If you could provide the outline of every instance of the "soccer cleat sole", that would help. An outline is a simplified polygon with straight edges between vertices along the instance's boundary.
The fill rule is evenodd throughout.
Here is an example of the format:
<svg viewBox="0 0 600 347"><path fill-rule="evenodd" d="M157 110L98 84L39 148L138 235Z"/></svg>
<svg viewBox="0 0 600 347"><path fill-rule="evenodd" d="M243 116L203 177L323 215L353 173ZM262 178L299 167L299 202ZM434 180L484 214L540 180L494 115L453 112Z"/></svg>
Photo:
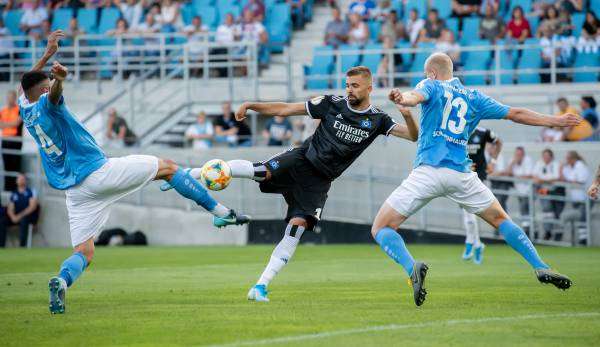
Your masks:
<svg viewBox="0 0 600 347"><path fill-rule="evenodd" d="M251 221L251 217L246 215L239 215L241 216L237 216L235 221L227 221L223 219L216 217L213 218L213 225L219 229L230 225L242 225L247 224Z"/></svg>
<svg viewBox="0 0 600 347"><path fill-rule="evenodd" d="M572 281L567 277L563 275L555 273L542 273L537 276L539 281L544 284L551 284L558 288L558 289L565 290L569 289L572 285Z"/></svg>
<svg viewBox="0 0 600 347"><path fill-rule="evenodd" d="M424 302L426 298L427 292L424 286L427 273L428 269L428 265L424 263L417 263L415 266L415 270L419 271L419 282L415 283L411 281L413 288L414 301L417 306L421 306ZM414 285L418 285L417 289Z"/></svg>
<svg viewBox="0 0 600 347"><path fill-rule="evenodd" d="M49 282L49 291L50 295L49 302L49 310L51 314L65 314L65 306L64 302L60 299L59 294L60 289L61 291L61 286L60 282L58 278L52 278Z"/></svg>

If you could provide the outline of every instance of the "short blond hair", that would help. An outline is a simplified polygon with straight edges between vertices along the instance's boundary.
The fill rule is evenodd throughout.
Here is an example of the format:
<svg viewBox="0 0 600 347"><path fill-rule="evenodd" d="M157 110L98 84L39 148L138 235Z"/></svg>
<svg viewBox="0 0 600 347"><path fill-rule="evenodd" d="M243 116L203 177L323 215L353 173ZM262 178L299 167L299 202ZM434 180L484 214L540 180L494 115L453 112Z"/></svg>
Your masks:
<svg viewBox="0 0 600 347"><path fill-rule="evenodd" d="M425 71L432 70L440 75L447 76L452 76L453 70L453 63L451 59L447 54L443 53L434 53L428 57L425 63L424 67Z"/></svg>

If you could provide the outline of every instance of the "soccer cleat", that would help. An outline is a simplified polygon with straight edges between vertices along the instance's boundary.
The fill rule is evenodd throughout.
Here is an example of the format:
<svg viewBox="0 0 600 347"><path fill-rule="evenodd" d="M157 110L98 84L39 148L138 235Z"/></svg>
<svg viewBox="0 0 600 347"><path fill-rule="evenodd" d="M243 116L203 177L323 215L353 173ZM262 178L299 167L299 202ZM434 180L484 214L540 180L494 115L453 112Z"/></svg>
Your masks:
<svg viewBox="0 0 600 347"><path fill-rule="evenodd" d="M535 269L535 273L537 277L540 282L545 284L549 283L555 286L560 289L565 290L571 287L572 281L568 277L550 269Z"/></svg>
<svg viewBox="0 0 600 347"><path fill-rule="evenodd" d="M258 285L253 286L248 293L247 298L251 301L264 302L268 302L270 301L268 297L268 292L265 285L260 285L256 284Z"/></svg>
<svg viewBox="0 0 600 347"><path fill-rule="evenodd" d="M473 254L474 252L473 262L478 265L481 265L483 260L483 253L485 246L482 242L480 245L480 246L475 248Z"/></svg>
<svg viewBox="0 0 600 347"><path fill-rule="evenodd" d="M49 282L49 309L51 314L63 314L65 311L65 301L66 285L65 281L58 277L52 277Z"/></svg>
<svg viewBox="0 0 600 347"><path fill-rule="evenodd" d="M424 287L425 278L428 270L428 265L423 262L415 262L413 267L413 271L410 277L410 284L412 285L414 296L415 305L420 306L424 303L427 293L426 289Z"/></svg>
<svg viewBox="0 0 600 347"><path fill-rule="evenodd" d="M230 214L225 217L221 217L213 216L213 226L220 228L230 225L241 225L249 223L251 221L251 217L247 215L237 215L234 210L230 210Z"/></svg>
<svg viewBox="0 0 600 347"><path fill-rule="evenodd" d="M473 245L471 244L466 243L465 245L465 249L462 256L462 259L466 261L467 260L471 259L472 256L473 258Z"/></svg>

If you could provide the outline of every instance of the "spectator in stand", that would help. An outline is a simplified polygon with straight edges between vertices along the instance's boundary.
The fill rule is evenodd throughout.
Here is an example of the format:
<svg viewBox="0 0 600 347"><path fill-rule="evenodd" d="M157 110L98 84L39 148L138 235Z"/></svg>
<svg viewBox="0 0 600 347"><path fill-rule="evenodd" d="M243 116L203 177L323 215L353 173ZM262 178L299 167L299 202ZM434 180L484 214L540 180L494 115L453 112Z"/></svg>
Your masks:
<svg viewBox="0 0 600 347"><path fill-rule="evenodd" d="M212 142L214 135L214 129L212 123L206 119L206 115L204 111L201 111L197 117L197 122L189 126L185 132L185 139L192 142L192 148L195 150L206 150L212 147Z"/></svg>
<svg viewBox="0 0 600 347"><path fill-rule="evenodd" d="M580 52L589 53L597 53L600 46L600 21L592 10L591 10L586 13L585 21L582 28L581 35L578 42L577 47Z"/></svg>
<svg viewBox="0 0 600 347"><path fill-rule="evenodd" d="M19 115L19 108L17 102L17 96L16 92L11 90L7 94L7 103L5 107L0 110L0 127L2 130L2 154L5 171L16 173L21 171L21 155L14 153L6 153L9 151L20 151L22 147L22 121ZM11 191L16 189L16 181L15 177L4 176L4 191Z"/></svg>
<svg viewBox="0 0 600 347"><path fill-rule="evenodd" d="M268 140L268 146L282 146L286 145L292 136L292 125L285 117L275 116L267 121L265 128L263 132L263 136Z"/></svg>
<svg viewBox="0 0 600 347"><path fill-rule="evenodd" d="M575 151L568 151L565 162L561 167L560 181L570 183L580 184L582 188L574 187L568 187L568 197L572 202L572 206L576 213L573 215L565 213L566 216L563 216L563 225L578 222L585 222L586 218L585 203L587 197L584 186L588 181L590 177L590 172L588 167L582 157ZM578 240L580 244L585 244L588 237L585 226L578 228ZM562 235L559 235L559 240Z"/></svg>
<svg viewBox="0 0 600 347"><path fill-rule="evenodd" d="M556 67L565 67L566 63L561 57L561 49L557 46L559 42L557 35L553 34L551 27L547 25L539 27L541 28L538 31L540 38L539 43L541 47L542 68L546 69L551 66L553 57L556 61ZM540 75L542 83L548 83L551 81L551 77L550 73L541 73Z"/></svg>
<svg viewBox="0 0 600 347"><path fill-rule="evenodd" d="M532 11L531 15L534 16L538 17L543 19L549 7L553 7L557 9L558 11L558 7L556 5L557 0L537 0L532 2Z"/></svg>
<svg viewBox="0 0 600 347"><path fill-rule="evenodd" d="M21 30L30 36L39 41L42 37L43 32L42 27L44 21L48 20L49 16L46 8L42 6L41 0L37 0L33 2L33 6L29 8L24 8L24 12L20 22Z"/></svg>
<svg viewBox="0 0 600 347"><path fill-rule="evenodd" d="M259 48L259 53L258 51L259 58L259 62L262 66L268 64L269 56L269 49L267 45L268 41L268 34L264 26L258 19L253 16L252 12L246 11L243 15L243 21L241 25L242 40L249 41L253 41L257 43Z"/></svg>
<svg viewBox="0 0 600 347"><path fill-rule="evenodd" d="M491 44L495 44L496 40L502 39L504 36L504 23L502 19L498 14L497 9L490 2L485 9L485 17L481 19L479 27L479 33L481 38L490 41Z"/></svg>
<svg viewBox="0 0 600 347"><path fill-rule="evenodd" d="M505 173L508 176L521 179L528 179L532 177L533 163L531 158L526 155L524 147L519 146L515 150L514 156ZM529 203L530 185L527 183L514 183L515 190L522 196L518 197L521 218L528 219L529 215ZM524 220L522 223L522 228L528 230L531 224L529 220Z"/></svg>
<svg viewBox="0 0 600 347"><path fill-rule="evenodd" d="M531 37L531 28L529 23L525 17L521 6L516 6L512 12L511 19L508 23L507 28L507 39L514 41L515 44L520 44L524 42L527 38Z"/></svg>
<svg viewBox="0 0 600 347"><path fill-rule="evenodd" d="M397 13L395 10L392 10L387 17L386 21L382 24L379 36L379 41L384 42L386 38L389 38L392 42L396 42L400 39L405 39L406 35L402 22L398 20Z"/></svg>
<svg viewBox="0 0 600 347"><path fill-rule="evenodd" d="M452 8L452 16L460 18L468 17L472 15L478 15L482 4L482 0L452 0L451 6Z"/></svg>
<svg viewBox="0 0 600 347"><path fill-rule="evenodd" d="M66 37L71 40L74 40L77 36L81 36L86 34L84 30L80 28L78 20L76 17L74 17L70 19L68 28L65 32Z"/></svg>
<svg viewBox="0 0 600 347"><path fill-rule="evenodd" d="M162 0L160 8L160 16L158 22L161 26L161 31L167 33L172 33L176 31L183 26L183 24L180 13L180 6L178 2L171 0Z"/></svg>
<svg viewBox="0 0 600 347"><path fill-rule="evenodd" d="M496 14L497 15L500 11L500 0L483 0L481 3L480 9L480 13L481 17L486 15L487 8L490 6L492 7L492 12Z"/></svg>
<svg viewBox="0 0 600 347"><path fill-rule="evenodd" d="M115 5L119 8L122 17L127 23L130 28L135 29L139 25L142 20L143 12L144 12L145 0L114 0Z"/></svg>
<svg viewBox="0 0 600 347"><path fill-rule="evenodd" d="M421 32L419 42L436 42L440 38L442 31L446 28L445 21L439 18L439 14L437 9L430 9L428 13L428 17Z"/></svg>
<svg viewBox="0 0 600 347"><path fill-rule="evenodd" d="M461 64L460 55L460 46L455 40L454 33L448 29L444 29L441 34L440 38L436 41L435 50L437 52L441 52L447 54L451 59L453 63L455 70L460 68Z"/></svg>
<svg viewBox="0 0 600 347"><path fill-rule="evenodd" d="M324 41L325 45L333 46L335 48L348 42L348 33L350 29L349 24L341 19L341 15L340 10L335 6L332 10L332 19L327 25L325 31L325 36Z"/></svg>
<svg viewBox="0 0 600 347"><path fill-rule="evenodd" d="M265 14L265 6L262 0L249 0L243 8L244 12L248 11L252 12L253 15L256 19L256 17L260 17L264 18Z"/></svg>
<svg viewBox="0 0 600 347"><path fill-rule="evenodd" d="M215 124L215 133L216 135L215 139L217 142L226 143L231 147L239 146L248 147L252 145L251 136L251 131L244 121L236 121L231 109L231 105L228 101L221 104L223 113Z"/></svg>
<svg viewBox="0 0 600 347"><path fill-rule="evenodd" d="M541 136L542 142L559 142L564 140L565 133L562 129L558 128L544 127L541 132ZM555 115L560 116L566 113L579 114L577 110L574 107L570 106L567 99L563 97L561 97L556 100L556 105L558 109Z"/></svg>
<svg viewBox="0 0 600 347"><path fill-rule="evenodd" d="M115 29L108 30L106 34L110 36L114 36L117 37L122 36L128 33L129 33L129 28L127 22L122 18L121 18L117 21Z"/></svg>
<svg viewBox="0 0 600 347"><path fill-rule="evenodd" d="M392 73L397 71L396 67L402 64L402 54L398 53L391 54L383 53L377 71L377 82L380 87L389 88L389 80L388 75L390 66L389 59L393 59L391 65L393 69ZM385 37L383 41L383 49L395 49L395 41L393 41L391 37Z"/></svg>
<svg viewBox="0 0 600 347"><path fill-rule="evenodd" d="M5 27L4 21L0 15L0 58L3 62L0 63L0 67L5 69L10 67L10 62L9 62L12 57L11 53L14 46L13 40L6 38L11 35L9 29ZM10 74L7 70L6 72L0 72L0 81L8 81L10 78Z"/></svg>
<svg viewBox="0 0 600 347"><path fill-rule="evenodd" d="M558 10L554 6L550 6L546 8L543 17L538 28L538 31L536 36L541 38L543 36L547 33L549 33L550 37L558 33L561 28L561 20L559 17Z"/></svg>
<svg viewBox="0 0 600 347"><path fill-rule="evenodd" d="M108 139L112 141L116 146L121 147L130 147L134 146L137 142L137 137L133 131L128 127L127 123L124 118L118 116L117 112L115 108L110 108L108 111L108 119L107 130L106 134Z"/></svg>
<svg viewBox="0 0 600 347"><path fill-rule="evenodd" d="M45 20L42 22L41 31L41 37L39 38L42 42L43 46L44 45L47 43L45 41L48 36L52 33L51 23L50 20Z"/></svg>
<svg viewBox="0 0 600 347"><path fill-rule="evenodd" d="M370 18L370 11L374 10L377 7L375 2L371 0L356 0L350 4L349 9L349 14L358 14L360 18L365 20Z"/></svg>
<svg viewBox="0 0 600 347"><path fill-rule="evenodd" d="M582 110L581 115L594 129L598 129L598 115L596 109L597 103L593 96L583 96L580 102L580 106Z"/></svg>
<svg viewBox="0 0 600 347"><path fill-rule="evenodd" d="M222 24L218 26L216 31L215 40L218 43L222 43L227 44L232 43L238 40L241 36L239 29L235 24L234 16L230 13L227 13L224 20Z"/></svg>
<svg viewBox="0 0 600 347"><path fill-rule="evenodd" d="M150 51L144 50L145 54L152 56L159 55L158 45L160 45L160 39L152 35L161 32L161 24L156 21L156 17L155 13L149 12L145 16L145 21L138 25L135 31L145 37L143 42L148 45L156 46L156 51Z"/></svg>
<svg viewBox="0 0 600 347"><path fill-rule="evenodd" d="M291 17L294 29L302 29L304 26L304 0L286 0L290 7L291 11Z"/></svg>
<svg viewBox="0 0 600 347"><path fill-rule="evenodd" d="M579 12L583 11L583 5L584 1L582 0L557 0L555 4L559 9L564 10L565 10L570 13Z"/></svg>
<svg viewBox="0 0 600 347"><path fill-rule="evenodd" d="M411 44L414 45L416 44L419 38L420 34L423 29L425 25L425 21L419 17L418 9L414 8L410 10L409 17L406 24L406 30Z"/></svg>
<svg viewBox="0 0 600 347"><path fill-rule="evenodd" d="M0 210L0 247L5 247L7 226L19 225L19 241L20 247L26 247L28 242L28 233L29 225L37 223L39 212L39 206L36 192L33 188L29 188L27 184L27 180L24 174L20 173L17 177L17 183L16 188L12 190L9 202L7 207Z"/></svg>
<svg viewBox="0 0 600 347"><path fill-rule="evenodd" d="M363 45L367 44L369 40L369 29L366 23L362 21L360 15L356 13L352 13L349 17L350 19L350 27L349 34L348 43L352 44Z"/></svg>
<svg viewBox="0 0 600 347"><path fill-rule="evenodd" d="M205 45L208 41L208 35L209 29L206 25L202 24L202 20L200 16L194 16L191 24L183 28L183 33L187 36L189 47L189 58L192 63L196 63L203 60L205 51ZM191 75L200 77L202 68L191 68Z"/></svg>
<svg viewBox="0 0 600 347"><path fill-rule="evenodd" d="M550 149L545 149L542 153L542 158L534 165L533 173L534 183L538 186L537 191L538 195L557 195L559 196L564 195L565 191L563 187L553 187L552 184L560 179L560 164L555 160L553 151ZM542 206L543 216L543 220L559 219L564 206L564 202L555 200L541 199L540 200ZM543 239L550 240L554 223L543 223L544 235Z"/></svg>
<svg viewBox="0 0 600 347"><path fill-rule="evenodd" d="M559 12L559 26L556 32L557 35L564 37L569 37L573 35L574 25L572 24L572 20L570 12L562 8Z"/></svg>
<svg viewBox="0 0 600 347"><path fill-rule="evenodd" d="M590 138L593 134L594 130L590 122L584 118L584 121L580 122L577 126L562 129L563 135L563 140L568 141L579 141L584 140ZM571 107L566 104L566 109L565 106L566 100L563 100L559 106L559 113L556 115L561 115L566 113L581 114L575 108Z"/></svg>
<svg viewBox="0 0 600 347"><path fill-rule="evenodd" d="M501 143L488 143L485 149L485 155L488 165L487 169L488 177L492 189L497 190L507 191L513 186L511 182L508 182L494 179L494 177L500 177L505 176L506 168L506 162L504 157L501 152ZM497 193L496 196L501 206L507 211L507 205L508 195L501 193Z"/></svg>
<svg viewBox="0 0 600 347"><path fill-rule="evenodd" d="M391 5L391 1L389 0L382 0L380 1L379 1L376 8L371 11L371 20L375 20L383 22L385 22L388 18L392 11L397 12L393 9ZM397 13L396 12L396 17L397 17Z"/></svg>

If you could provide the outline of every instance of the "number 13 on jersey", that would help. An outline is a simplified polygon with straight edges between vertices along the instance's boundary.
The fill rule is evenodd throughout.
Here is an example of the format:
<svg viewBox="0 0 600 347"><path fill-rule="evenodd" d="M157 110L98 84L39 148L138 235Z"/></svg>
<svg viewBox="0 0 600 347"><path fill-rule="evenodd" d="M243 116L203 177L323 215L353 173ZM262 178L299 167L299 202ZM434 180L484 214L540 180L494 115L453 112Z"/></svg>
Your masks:
<svg viewBox="0 0 600 347"><path fill-rule="evenodd" d="M468 106L465 100L461 97L453 98L453 95L450 91L446 90L444 92L444 97L446 98L446 102L443 111L443 116L441 125L441 129L445 130L448 129L453 133L457 135L462 134L467 124L467 121L465 117L468 109ZM458 122L455 120L450 120L450 115L453 108L457 108L457 112Z"/></svg>

